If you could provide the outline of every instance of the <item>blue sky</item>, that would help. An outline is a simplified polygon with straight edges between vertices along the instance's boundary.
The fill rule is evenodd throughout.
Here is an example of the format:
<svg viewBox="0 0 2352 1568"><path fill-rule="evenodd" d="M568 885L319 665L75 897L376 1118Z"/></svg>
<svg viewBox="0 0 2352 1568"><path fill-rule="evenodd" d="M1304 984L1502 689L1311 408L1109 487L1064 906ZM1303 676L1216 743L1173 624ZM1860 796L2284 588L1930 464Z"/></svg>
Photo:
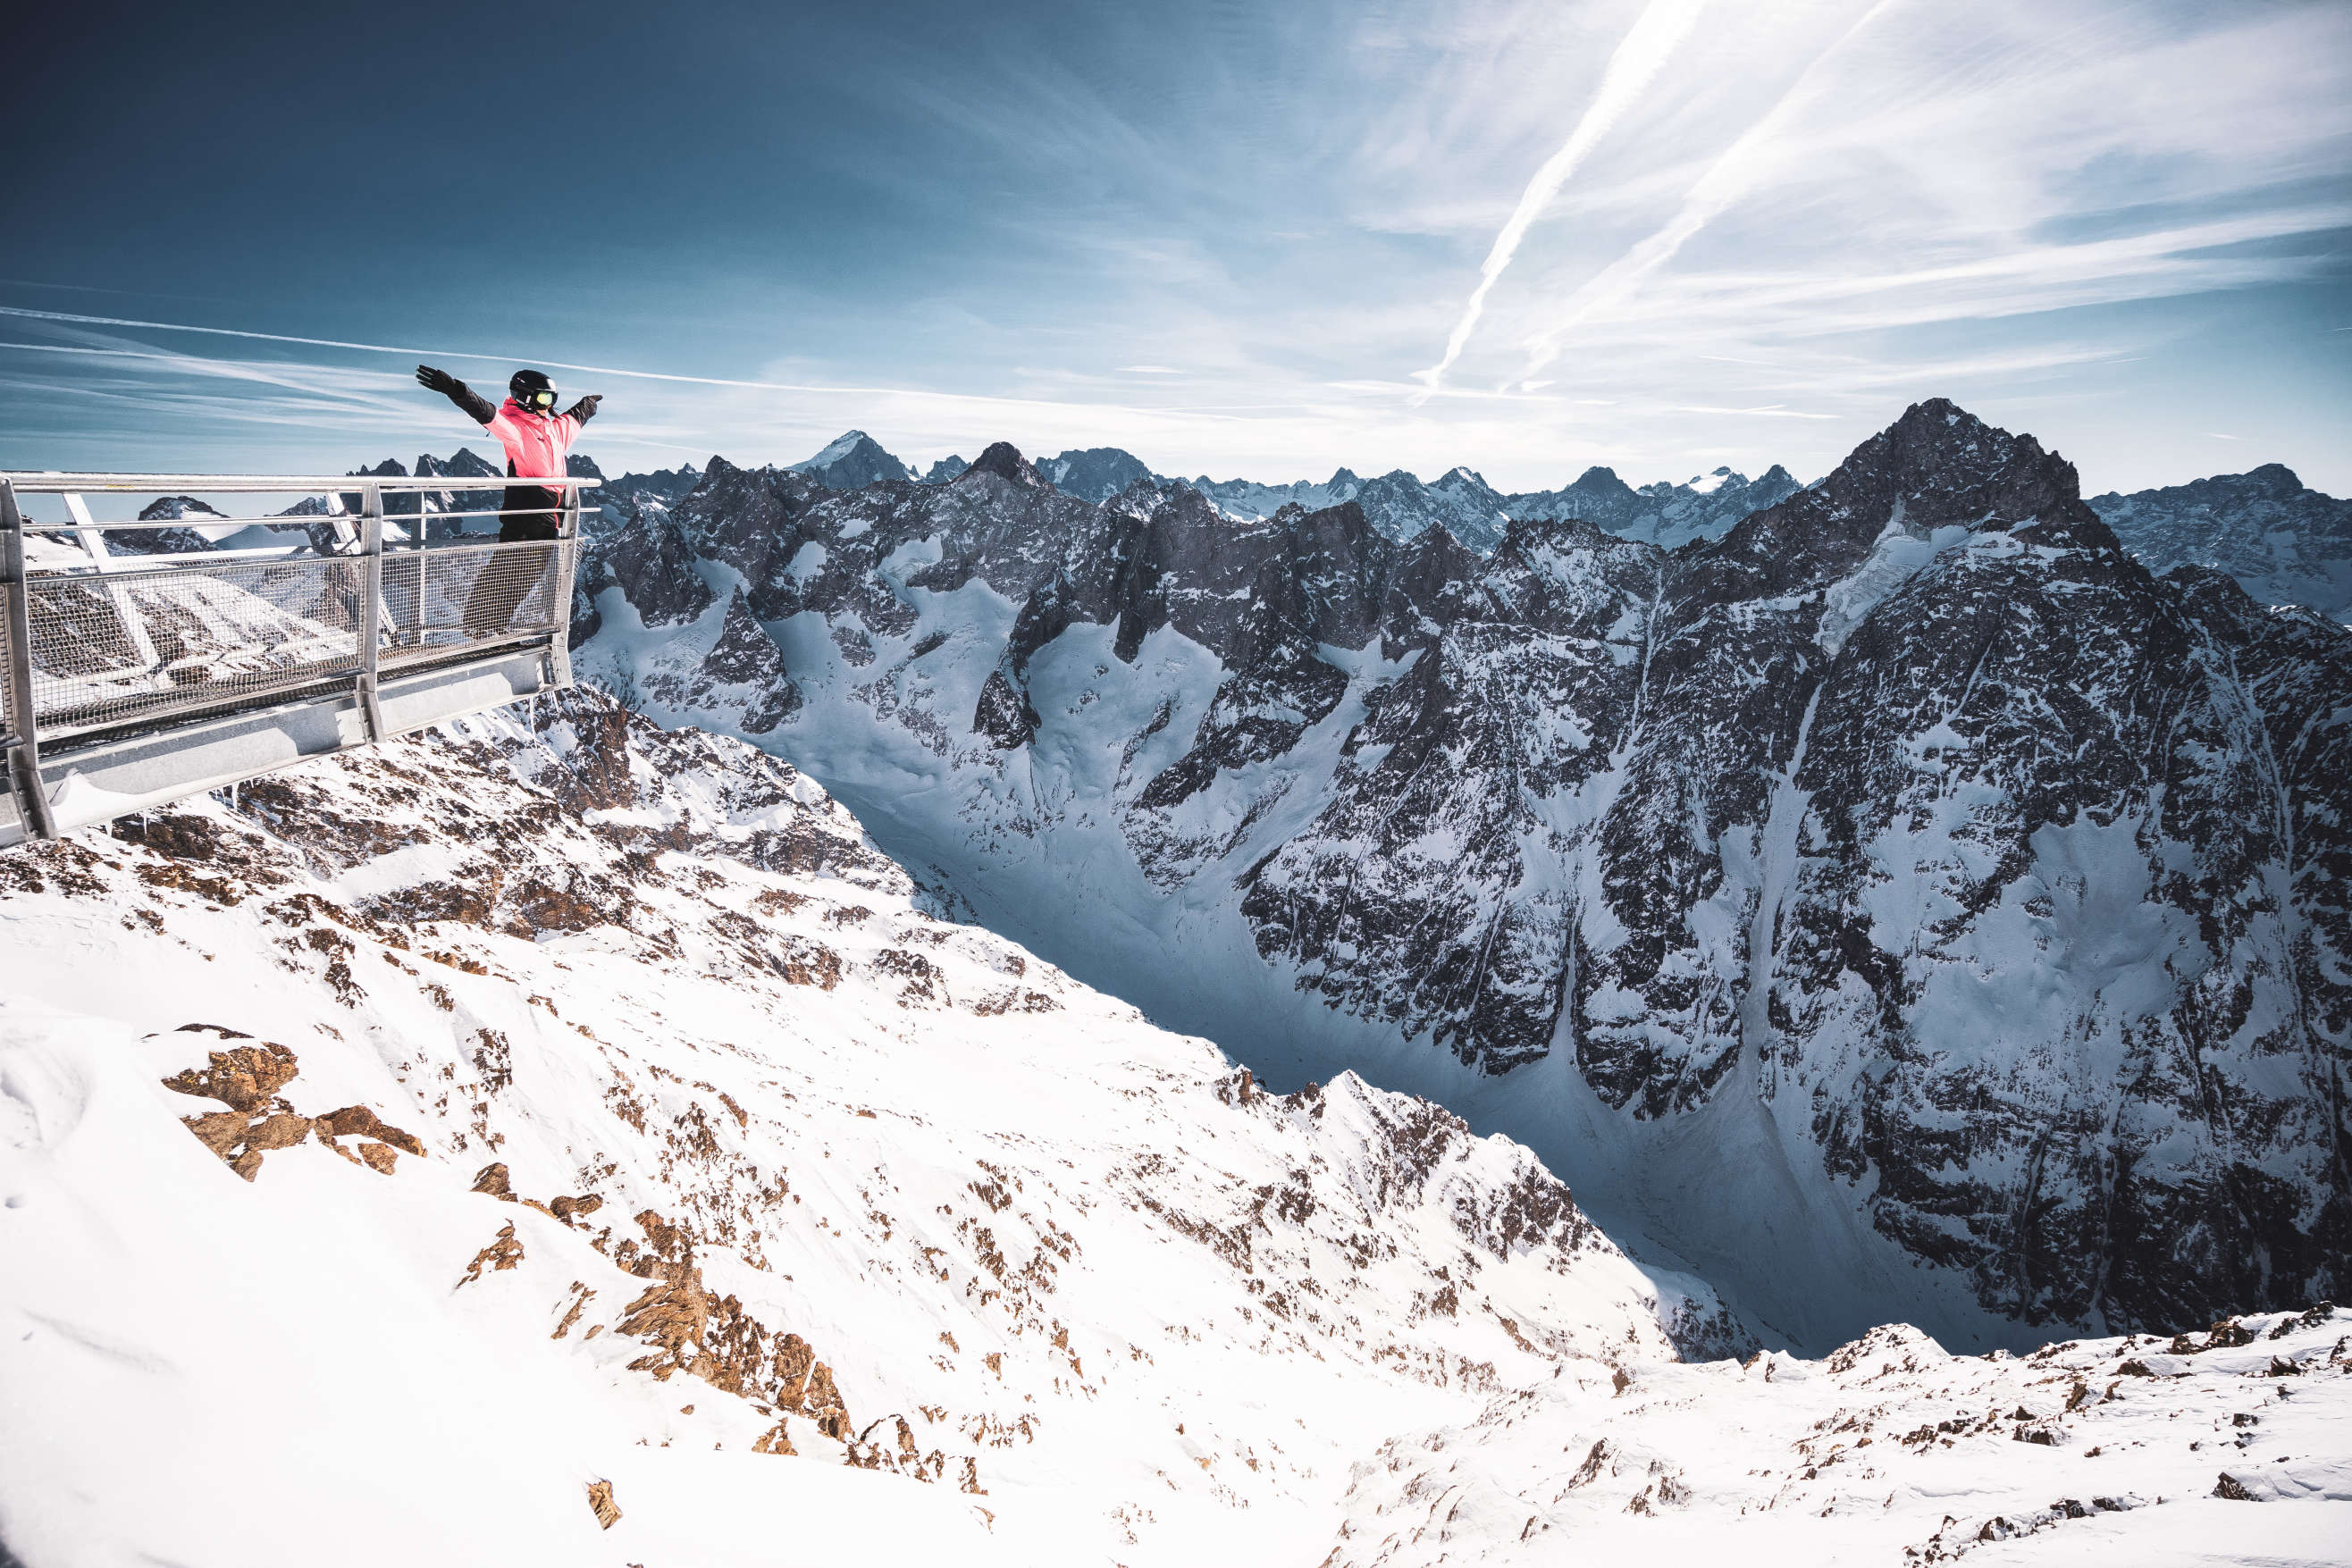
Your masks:
<svg viewBox="0 0 2352 1568"><path fill-rule="evenodd" d="M589 448L609 466L796 460L853 424L919 462L1005 437L1031 452L1123 444L1162 472L1276 479L1468 465L1505 489L1552 486L1601 462L1638 481L1780 462L1811 478L1916 398L1941 394L2060 448L2097 491L2286 462L2323 489L2352 488L2352 5L1917 0L1454 5L601 5L553 7L42 6L19 25L17 73L5 167L11 243L0 265L0 466L291 471L445 451L479 434L406 380L419 356L494 388L517 363L553 365L560 387L608 396Z"/></svg>

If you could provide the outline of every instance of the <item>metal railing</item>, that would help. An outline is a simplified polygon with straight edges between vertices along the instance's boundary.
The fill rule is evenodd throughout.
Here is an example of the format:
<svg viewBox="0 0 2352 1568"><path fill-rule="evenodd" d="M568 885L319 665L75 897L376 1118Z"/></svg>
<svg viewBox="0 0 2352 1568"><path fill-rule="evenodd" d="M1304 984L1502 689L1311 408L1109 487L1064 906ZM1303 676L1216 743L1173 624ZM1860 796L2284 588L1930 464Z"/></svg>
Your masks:
<svg viewBox="0 0 2352 1568"><path fill-rule="evenodd" d="M261 705L327 695L357 704L368 743L387 735L377 690L383 677L485 656L542 650L547 685L569 685L568 624L586 478L558 479L0 473L0 737L21 822L33 837L57 832L42 784L42 757ZM221 498L296 495L319 498L313 509L248 517L210 508L124 521L95 521L84 498L91 494ZM427 535L454 520L519 516L553 520L553 537L510 541ZM456 494L506 491L531 486L551 493L553 506L472 507L445 504ZM63 520L27 520L19 497L59 497ZM109 538L143 534L155 553L114 553ZM385 497L415 494L416 507L386 516Z"/></svg>

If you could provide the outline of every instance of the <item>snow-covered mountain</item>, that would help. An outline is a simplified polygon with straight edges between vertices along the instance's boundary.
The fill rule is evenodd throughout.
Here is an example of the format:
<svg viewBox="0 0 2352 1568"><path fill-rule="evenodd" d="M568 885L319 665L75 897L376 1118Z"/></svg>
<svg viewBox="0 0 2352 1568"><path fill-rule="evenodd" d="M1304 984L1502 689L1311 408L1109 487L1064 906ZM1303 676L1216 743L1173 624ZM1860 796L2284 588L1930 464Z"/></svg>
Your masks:
<svg viewBox="0 0 2352 1568"><path fill-rule="evenodd" d="M1582 519L1610 533L1673 548L1694 539L1717 538L1742 518L1784 499L1801 486L1778 465L1754 481L1724 467L1680 484L1661 481L1635 489L1606 467L1595 467L1558 491L1498 493L1474 471L1458 466L1431 484L1400 469L1367 481L1342 466L1328 481L1269 485L1243 480L1158 480L1161 488L1182 482L1208 496L1220 511L1243 521L1270 518L1285 506L1297 505L1312 512L1355 500L1377 531L1400 543L1441 526L1471 549L1485 554L1499 542L1512 519ZM1056 485L1085 500L1107 500L1114 492L1071 488ZM1051 481L1052 465L1040 465Z"/></svg>
<svg viewBox="0 0 2352 1568"><path fill-rule="evenodd" d="M1343 466L1323 484L1264 485L1244 480L1211 481L1205 476L1189 482L1227 517L1244 521L1265 521L1291 505L1311 511L1354 502L1370 524L1382 536L1402 543L1438 527L1448 530L1457 541L1480 553L1492 548L1508 523L1505 499L1472 470L1458 466L1426 486L1410 472L1396 470L1365 481Z"/></svg>
<svg viewBox="0 0 2352 1568"><path fill-rule="evenodd" d="M2095 497L2088 503L2116 532L2125 547L2156 572L2190 564L2227 572L2262 604L2305 604L2338 622L2352 620L2352 502L2309 489L2289 467L2271 463L2244 474L2218 476L2177 486Z"/></svg>
<svg viewBox="0 0 2352 1568"><path fill-rule="evenodd" d="M850 429L813 456L788 466L791 471L803 473L830 488L853 491L873 483L911 481L919 477L911 467L892 455L864 432Z"/></svg>
<svg viewBox="0 0 2352 1568"><path fill-rule="evenodd" d="M1225 515L1245 521L1258 521L1271 517L1286 506L1296 505L1313 512L1356 499L1363 492L1363 480L1343 465L1320 485L1304 480L1277 486L1240 479L1215 481L1204 475L1186 482L1205 496Z"/></svg>
<svg viewBox="0 0 2352 1568"><path fill-rule="evenodd" d="M688 495L701 479L701 470L691 464L682 464L676 468L604 477L604 483L588 494L584 504L595 507L598 511L583 518L583 529L592 538L607 539L625 527L633 516L641 513L659 515Z"/></svg>
<svg viewBox="0 0 2352 1568"><path fill-rule="evenodd" d="M1353 1066L1534 1145L1621 1240L1708 1275L1764 1330L1818 1351L1884 1321L1909 1320L1954 1345L2028 1344L2050 1330L2172 1328L2341 1289L2350 1227L2343 1082L2352 998L2345 856L2352 644L2319 617L2263 610L2218 572L2147 574L2082 501L2071 465L1940 400L1916 406L1814 487L1675 552L1575 522L1515 522L1485 559L1437 528L1398 546L1353 502L1238 526L1196 491L1137 485L1100 507L1062 495L1002 444L946 486L883 484L852 495L714 462L698 491L591 569L581 665L627 685L655 715L739 729L824 781L899 858L951 887L982 920L1169 1024L1211 1036L1286 1086Z"/></svg>
<svg viewBox="0 0 2352 1568"><path fill-rule="evenodd" d="M1565 1364L1637 1367L1752 1344L1698 1283L1635 1270L1526 1150L1353 1077L1276 1097L1201 1040L1167 1034L994 935L954 923L804 775L738 742L654 727L585 692L307 768L0 859L0 917L12 963L0 1018L0 1542L28 1568L145 1560L208 1563L352 1563L771 1562L779 1538L897 1563L935 1548L991 1563L1291 1563L1324 1550L1352 1464L1391 1430L1470 1422L1497 1392L1539 1386Z"/></svg>
<svg viewBox="0 0 2352 1568"><path fill-rule="evenodd" d="M182 524L186 526L161 526L145 529L113 531L105 537L105 546L110 555L177 554L205 551L215 548L216 537L236 531L224 513L201 498L181 495L161 497L142 508L136 519L159 525Z"/></svg>
<svg viewBox="0 0 2352 1568"><path fill-rule="evenodd" d="M29 1568L165 1561L202 1568L436 1563L765 1564L793 1559L1062 1566L1657 1561L1938 1562L1997 1543L2000 1562L2231 1562L2257 1537L2267 1563L2338 1561L2352 1497L2352 1361L2332 1309L2233 1318L2175 1339L2060 1344L2026 1359L1954 1357L1914 1329L1882 1328L1816 1363L1759 1351L1697 1281L1634 1268L1527 1150L1352 1075L1276 1096L1204 1041L1165 1033L998 936L940 917L950 894L907 875L806 775L734 740L652 725L583 690L0 856L0 928L13 960L0 1019L0 1555Z"/></svg>
<svg viewBox="0 0 2352 1568"><path fill-rule="evenodd" d="M1065 451L1059 457L1040 460L1036 465L1043 477L1065 494L1097 503L1106 501L1140 481L1156 483L1156 477L1135 455L1115 447Z"/></svg>
<svg viewBox="0 0 2352 1568"><path fill-rule="evenodd" d="M1573 483L1556 491L1518 494L1504 498L1504 508L1514 517L1581 518L1612 534L1673 548L1698 539L1717 539L1745 517L1787 499L1802 486L1778 464L1754 481L1724 466L1678 484L1662 481L1637 487L1627 485L1610 467L1591 467Z"/></svg>
<svg viewBox="0 0 2352 1568"><path fill-rule="evenodd" d="M1326 481L1271 485L1241 479L1177 478L1155 475L1140 459L1121 448L1073 449L1033 465L1045 482L1073 498L1103 505L1141 483L1167 493L1183 486L1207 496L1219 512L1242 522L1269 519L1285 506L1297 505L1312 512L1354 500L1378 532L1399 543L1442 526L1459 542L1482 554L1498 544L1512 519L1582 518L1609 532L1668 546L1718 537L1741 518L1789 497L1800 485L1778 465L1756 481L1723 467L1680 484L1660 482L1635 488L1599 466L1558 490L1504 495L1467 467L1456 467L1431 483L1400 469L1366 481L1343 466ZM875 482L918 478L927 486L950 483L970 466L960 457L944 458L920 476L863 433L852 429L809 460L790 466L835 489L856 489Z"/></svg>

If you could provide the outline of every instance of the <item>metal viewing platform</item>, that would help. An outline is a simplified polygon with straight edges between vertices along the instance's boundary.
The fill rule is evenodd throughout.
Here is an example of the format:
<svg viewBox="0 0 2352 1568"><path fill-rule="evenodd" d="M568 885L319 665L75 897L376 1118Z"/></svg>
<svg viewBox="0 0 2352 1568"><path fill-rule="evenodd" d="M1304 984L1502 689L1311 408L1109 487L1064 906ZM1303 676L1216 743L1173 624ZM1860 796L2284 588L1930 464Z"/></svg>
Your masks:
<svg viewBox="0 0 2352 1568"><path fill-rule="evenodd" d="M0 473L0 739L8 775L0 800L0 847L59 833L572 684L567 636L585 479ZM556 538L502 543L464 531L467 520L554 516ZM552 507L449 506L453 491L505 493L509 483L555 493ZM136 521L96 521L86 497L154 498ZM31 497L57 497L62 520L28 521L21 508ZM291 511L238 516L272 495L304 497Z"/></svg>

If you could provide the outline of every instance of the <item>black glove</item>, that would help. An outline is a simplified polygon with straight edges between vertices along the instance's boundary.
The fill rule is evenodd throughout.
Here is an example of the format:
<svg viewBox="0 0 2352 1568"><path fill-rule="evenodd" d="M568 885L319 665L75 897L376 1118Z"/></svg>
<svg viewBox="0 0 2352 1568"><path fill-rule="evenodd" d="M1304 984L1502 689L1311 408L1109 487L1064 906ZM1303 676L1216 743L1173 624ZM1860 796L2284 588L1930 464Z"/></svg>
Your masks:
<svg viewBox="0 0 2352 1568"><path fill-rule="evenodd" d="M423 387L446 396L463 384L457 379L434 367L420 365L415 370L415 379Z"/></svg>
<svg viewBox="0 0 2352 1568"><path fill-rule="evenodd" d="M601 402L601 394L589 394L582 397L571 411L584 422L594 415Z"/></svg>

